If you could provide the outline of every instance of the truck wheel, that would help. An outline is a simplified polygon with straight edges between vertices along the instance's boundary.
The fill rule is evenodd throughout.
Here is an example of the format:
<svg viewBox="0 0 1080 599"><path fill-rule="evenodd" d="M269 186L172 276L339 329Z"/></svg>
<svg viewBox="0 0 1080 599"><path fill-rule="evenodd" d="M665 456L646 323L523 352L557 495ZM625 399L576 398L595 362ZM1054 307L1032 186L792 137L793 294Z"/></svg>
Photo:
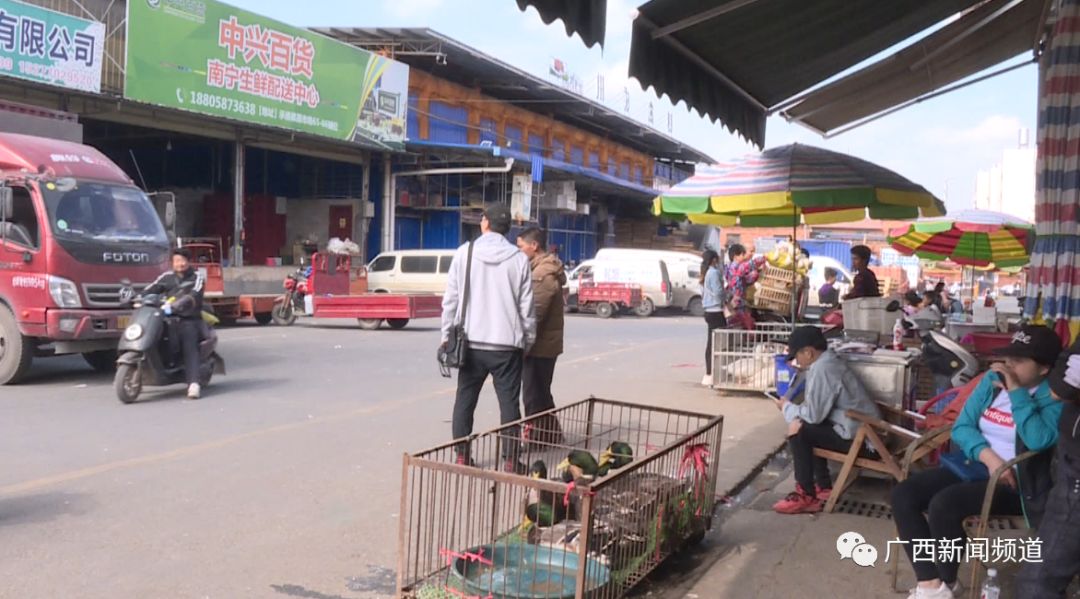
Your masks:
<svg viewBox="0 0 1080 599"><path fill-rule="evenodd" d="M270 324L273 320L272 313L258 313L253 317L258 325L266 325Z"/></svg>
<svg viewBox="0 0 1080 599"><path fill-rule="evenodd" d="M116 368L117 350L101 350L98 351L83 353L82 357L93 370L100 373L114 372Z"/></svg>
<svg viewBox="0 0 1080 599"><path fill-rule="evenodd" d="M139 372L138 366L131 364L122 364L117 367L116 374L114 378L114 386L118 399L125 404L129 404L135 402L141 392L142 383Z"/></svg>
<svg viewBox="0 0 1080 599"><path fill-rule="evenodd" d="M634 310L635 314L640 317L650 317L655 311L655 307L651 299L647 298L643 298L642 302Z"/></svg>
<svg viewBox="0 0 1080 599"><path fill-rule="evenodd" d="M614 308L611 303L605 302L598 302L595 307L595 311L598 316L602 318L609 318L613 316L614 312Z"/></svg>
<svg viewBox="0 0 1080 599"><path fill-rule="evenodd" d="M0 303L0 385L15 384L26 374L32 361L34 346L32 340L23 336L19 330L14 315L10 309Z"/></svg>
<svg viewBox="0 0 1080 599"><path fill-rule="evenodd" d="M405 328L409 322L409 319L387 319L386 321L388 325L391 329L398 330Z"/></svg>
<svg viewBox="0 0 1080 599"><path fill-rule="evenodd" d="M705 313L702 300L700 297L694 297L689 302L687 306L687 311L692 315L696 317L703 317Z"/></svg>
<svg viewBox="0 0 1080 599"><path fill-rule="evenodd" d="M291 302L286 301L280 304L276 305L271 313L271 317L274 323L281 326L290 326L296 321L297 317Z"/></svg>
<svg viewBox="0 0 1080 599"><path fill-rule="evenodd" d="M366 319L358 318L357 320L360 328L364 330L377 330L381 325L383 319Z"/></svg>

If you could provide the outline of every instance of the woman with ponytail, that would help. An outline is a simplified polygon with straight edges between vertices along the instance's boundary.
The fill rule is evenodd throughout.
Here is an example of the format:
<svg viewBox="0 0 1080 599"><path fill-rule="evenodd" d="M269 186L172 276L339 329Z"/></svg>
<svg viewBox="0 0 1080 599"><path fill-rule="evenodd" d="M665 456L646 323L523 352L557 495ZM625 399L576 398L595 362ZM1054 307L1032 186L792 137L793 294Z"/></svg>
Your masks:
<svg viewBox="0 0 1080 599"><path fill-rule="evenodd" d="M713 330L720 328L725 328L727 324L724 314L724 284L720 257L715 251L707 250L703 254L703 258L699 280L702 286L702 301L708 333L705 356L705 363L706 373L702 381L703 386L712 386L712 348Z"/></svg>

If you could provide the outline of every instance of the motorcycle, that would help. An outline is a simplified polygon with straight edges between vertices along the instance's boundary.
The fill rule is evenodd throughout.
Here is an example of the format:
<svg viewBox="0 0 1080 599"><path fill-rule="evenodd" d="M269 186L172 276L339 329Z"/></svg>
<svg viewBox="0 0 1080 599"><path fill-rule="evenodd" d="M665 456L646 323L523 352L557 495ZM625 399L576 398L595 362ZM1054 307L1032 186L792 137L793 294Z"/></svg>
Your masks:
<svg viewBox="0 0 1080 599"><path fill-rule="evenodd" d="M276 299L274 308L271 314L274 323L283 326L288 326L294 323L298 314L306 314L305 298L309 292L309 281L311 266L302 266L293 273L289 274L283 282L284 294Z"/></svg>
<svg viewBox="0 0 1080 599"><path fill-rule="evenodd" d="M136 298L131 322L124 331L118 346L117 368L114 380L114 387L119 400L124 403L131 403L137 400L144 386L166 386L186 383L182 355L178 352L173 352L168 339L169 329L166 316L162 309L167 298L151 294ZM199 344L200 358L200 386L206 387L214 374L225 374L225 361L216 353L217 335L211 326L203 320Z"/></svg>
<svg viewBox="0 0 1080 599"><path fill-rule="evenodd" d="M980 366L978 360L959 343L942 332L935 330L931 330L922 335L923 345L923 357L935 377L936 387L941 390L965 385L980 372Z"/></svg>

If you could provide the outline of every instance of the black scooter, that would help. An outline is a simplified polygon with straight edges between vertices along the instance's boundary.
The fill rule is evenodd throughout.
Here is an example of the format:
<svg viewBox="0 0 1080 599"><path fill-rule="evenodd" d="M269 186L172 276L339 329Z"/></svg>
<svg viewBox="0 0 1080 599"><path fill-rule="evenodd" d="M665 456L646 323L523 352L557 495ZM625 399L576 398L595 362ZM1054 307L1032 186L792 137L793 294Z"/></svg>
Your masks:
<svg viewBox="0 0 1080 599"><path fill-rule="evenodd" d="M152 294L136 298L131 322L123 333L118 348L119 354L114 382L114 386L118 399L124 403L131 403L137 400L144 386L166 386L186 383L182 355L170 350L168 318L161 309L165 302L165 297ZM200 386L204 387L208 385L213 374L225 374L224 360L216 353L217 333L204 321L200 338Z"/></svg>

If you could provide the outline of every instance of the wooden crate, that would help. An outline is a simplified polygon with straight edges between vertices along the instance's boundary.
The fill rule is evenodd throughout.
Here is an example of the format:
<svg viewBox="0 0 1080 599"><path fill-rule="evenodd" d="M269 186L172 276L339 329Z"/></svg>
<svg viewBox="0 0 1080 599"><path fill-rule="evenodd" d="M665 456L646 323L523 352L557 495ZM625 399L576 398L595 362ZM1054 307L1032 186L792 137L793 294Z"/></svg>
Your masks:
<svg viewBox="0 0 1080 599"><path fill-rule="evenodd" d="M792 299L792 295L789 289L780 289L763 285L759 283L756 288L750 301L752 306L759 309L780 312L790 312Z"/></svg>
<svg viewBox="0 0 1080 599"><path fill-rule="evenodd" d="M759 284L765 287L776 289L790 289L793 284L793 272L789 269L783 269L770 265L766 265L759 276Z"/></svg>

